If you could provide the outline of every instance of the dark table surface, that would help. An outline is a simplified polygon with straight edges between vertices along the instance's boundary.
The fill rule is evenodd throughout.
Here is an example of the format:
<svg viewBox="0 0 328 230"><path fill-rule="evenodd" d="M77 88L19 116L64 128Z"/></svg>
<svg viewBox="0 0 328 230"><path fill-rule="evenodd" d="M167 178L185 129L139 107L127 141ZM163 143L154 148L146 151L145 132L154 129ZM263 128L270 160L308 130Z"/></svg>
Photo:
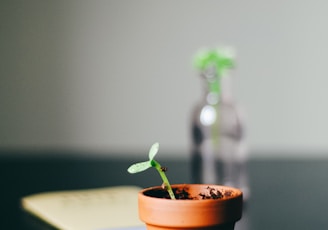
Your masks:
<svg viewBox="0 0 328 230"><path fill-rule="evenodd" d="M54 153L41 154L0 153L0 179L1 184L0 195L1 202L0 209L0 229L15 229L19 230L30 229L53 229L53 228L23 211L20 206L20 199L24 196L39 192L79 189L94 188L121 185L134 185L145 187L161 184L160 179L158 175L150 170L140 174L130 175L125 171L130 164L143 159L137 157L103 156L72 154L62 154ZM250 230L299 230L328 229L328 159L249 159L249 172L251 196L246 208L242 221L236 226L237 230L245 229ZM189 172L189 160L185 158L173 159L161 158L161 164L169 167L168 176L172 183L190 183Z"/></svg>

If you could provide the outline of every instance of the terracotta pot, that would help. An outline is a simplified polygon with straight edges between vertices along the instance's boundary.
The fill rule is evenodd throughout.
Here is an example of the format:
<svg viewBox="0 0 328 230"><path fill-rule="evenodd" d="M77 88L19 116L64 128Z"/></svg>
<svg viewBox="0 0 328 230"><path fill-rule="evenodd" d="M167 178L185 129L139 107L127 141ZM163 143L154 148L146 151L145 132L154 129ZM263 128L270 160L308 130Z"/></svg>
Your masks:
<svg viewBox="0 0 328 230"><path fill-rule="evenodd" d="M146 225L148 230L175 229L184 230L182 229L225 230L233 230L236 221L237 221L241 218L242 210L242 192L238 189L225 186L201 184L179 184L175 185L171 188L180 190L184 189L189 192L191 196L198 199L186 200L175 200L159 198L158 192L163 193L163 190L160 186L147 188L140 191L138 195L139 217ZM220 191L224 196L218 199L204 199L198 194L209 194L209 188L213 189L213 191Z"/></svg>

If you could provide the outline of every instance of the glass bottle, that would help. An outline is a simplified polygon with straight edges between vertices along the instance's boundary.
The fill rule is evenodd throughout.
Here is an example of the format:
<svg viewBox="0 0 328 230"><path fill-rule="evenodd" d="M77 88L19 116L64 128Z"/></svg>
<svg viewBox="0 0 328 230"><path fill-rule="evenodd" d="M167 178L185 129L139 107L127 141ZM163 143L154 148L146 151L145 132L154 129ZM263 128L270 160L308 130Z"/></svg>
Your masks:
<svg viewBox="0 0 328 230"><path fill-rule="evenodd" d="M218 62L211 62L200 72L205 84L204 93L201 102L195 106L192 115L192 124L191 131L192 135L191 160L191 174L193 183L222 184L239 188L243 191L245 200L249 195L247 168L247 154L245 140L245 129L242 117L233 99L231 88L230 76L222 69L228 66L221 65L221 70Z"/></svg>

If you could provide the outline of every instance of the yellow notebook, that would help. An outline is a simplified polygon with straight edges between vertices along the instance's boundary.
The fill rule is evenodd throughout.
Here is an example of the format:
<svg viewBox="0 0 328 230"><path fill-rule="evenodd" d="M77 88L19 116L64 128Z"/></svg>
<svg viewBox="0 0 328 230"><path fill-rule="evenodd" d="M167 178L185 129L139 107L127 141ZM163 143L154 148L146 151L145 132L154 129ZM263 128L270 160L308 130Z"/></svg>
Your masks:
<svg viewBox="0 0 328 230"><path fill-rule="evenodd" d="M138 219L137 195L140 190L140 187L131 186L119 186L113 187L92 189L68 191L48 192L27 196L22 198L22 205L23 209L48 223L56 228L68 230L94 230L117 229L145 229L144 224Z"/></svg>

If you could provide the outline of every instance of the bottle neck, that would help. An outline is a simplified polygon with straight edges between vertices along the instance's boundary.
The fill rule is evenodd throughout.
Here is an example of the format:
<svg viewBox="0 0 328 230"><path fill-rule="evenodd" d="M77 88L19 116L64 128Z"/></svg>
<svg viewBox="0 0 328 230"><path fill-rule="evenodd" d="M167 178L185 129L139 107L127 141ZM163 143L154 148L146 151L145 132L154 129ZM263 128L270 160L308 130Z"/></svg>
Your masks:
<svg viewBox="0 0 328 230"><path fill-rule="evenodd" d="M204 78L205 86L205 95L204 95L206 103L212 105L214 105L218 103L220 98L220 78L217 76L216 69L213 65L212 67L208 68L202 73L202 77Z"/></svg>
<svg viewBox="0 0 328 230"><path fill-rule="evenodd" d="M220 103L233 103L232 87L231 83L232 85L231 77L229 76L224 76L222 77L216 81L209 81L208 78L206 83L207 83L205 87L205 93L204 97L207 104L214 105Z"/></svg>
<svg viewBox="0 0 328 230"><path fill-rule="evenodd" d="M214 105L219 103L220 99L219 95L214 93L209 92L207 93L206 93L205 97L207 104Z"/></svg>

